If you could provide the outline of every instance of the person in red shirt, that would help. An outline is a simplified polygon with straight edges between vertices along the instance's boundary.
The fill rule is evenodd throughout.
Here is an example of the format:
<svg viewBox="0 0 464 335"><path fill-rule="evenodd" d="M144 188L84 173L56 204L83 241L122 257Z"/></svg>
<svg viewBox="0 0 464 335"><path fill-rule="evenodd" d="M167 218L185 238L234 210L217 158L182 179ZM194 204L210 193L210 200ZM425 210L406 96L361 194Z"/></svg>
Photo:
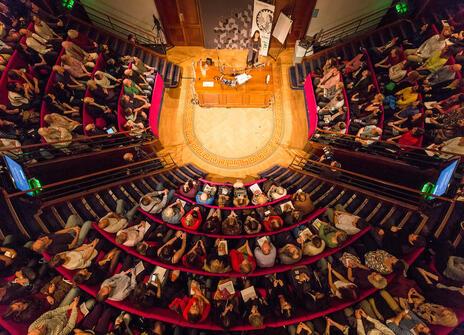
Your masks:
<svg viewBox="0 0 464 335"><path fill-rule="evenodd" d="M182 226L187 229L194 230L198 230L199 227L202 222L202 215L199 207L193 207L181 220Z"/></svg>
<svg viewBox="0 0 464 335"><path fill-rule="evenodd" d="M270 232L275 231L281 229L283 225L283 221L281 217L274 215L270 215L272 216L267 216L263 221L262 223L266 231Z"/></svg>
<svg viewBox="0 0 464 335"><path fill-rule="evenodd" d="M208 317L210 310L210 304L209 300L205 297L200 289L196 286L192 286L193 293L192 297L175 298L168 307L180 313L185 320L193 323L202 322Z"/></svg>
<svg viewBox="0 0 464 335"><path fill-rule="evenodd" d="M424 133L424 130L420 128L415 127L402 134L388 139L387 142L396 142L401 146L405 146L420 147L422 143L422 137Z"/></svg>
<svg viewBox="0 0 464 335"><path fill-rule="evenodd" d="M234 249L230 251L230 257L233 270L237 272L245 274L253 272L256 268L256 261L251 250L247 240L240 248Z"/></svg>

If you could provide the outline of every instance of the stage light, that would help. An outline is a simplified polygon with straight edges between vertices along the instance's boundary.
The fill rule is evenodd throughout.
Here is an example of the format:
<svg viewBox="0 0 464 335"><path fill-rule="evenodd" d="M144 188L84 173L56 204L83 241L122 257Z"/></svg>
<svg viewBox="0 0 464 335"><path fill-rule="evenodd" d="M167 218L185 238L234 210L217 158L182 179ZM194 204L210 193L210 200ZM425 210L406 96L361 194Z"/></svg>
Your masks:
<svg viewBox="0 0 464 335"><path fill-rule="evenodd" d="M404 0L400 1L395 4L395 9L397 13L397 14L401 15L405 15L409 10L408 2Z"/></svg>
<svg viewBox="0 0 464 335"><path fill-rule="evenodd" d="M75 0L62 0L61 4L63 5L61 6L69 10L73 9L73 8L75 4Z"/></svg>

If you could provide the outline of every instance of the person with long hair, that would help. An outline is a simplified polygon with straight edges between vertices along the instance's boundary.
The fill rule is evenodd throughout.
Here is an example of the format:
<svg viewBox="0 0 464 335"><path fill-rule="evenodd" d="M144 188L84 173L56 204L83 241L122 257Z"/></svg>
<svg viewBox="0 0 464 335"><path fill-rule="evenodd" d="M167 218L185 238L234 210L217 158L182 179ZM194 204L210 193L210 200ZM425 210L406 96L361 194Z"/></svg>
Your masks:
<svg viewBox="0 0 464 335"><path fill-rule="evenodd" d="M247 64L248 66L252 66L258 62L260 47L261 49L261 39L259 30L255 30L250 40L249 39L248 47Z"/></svg>

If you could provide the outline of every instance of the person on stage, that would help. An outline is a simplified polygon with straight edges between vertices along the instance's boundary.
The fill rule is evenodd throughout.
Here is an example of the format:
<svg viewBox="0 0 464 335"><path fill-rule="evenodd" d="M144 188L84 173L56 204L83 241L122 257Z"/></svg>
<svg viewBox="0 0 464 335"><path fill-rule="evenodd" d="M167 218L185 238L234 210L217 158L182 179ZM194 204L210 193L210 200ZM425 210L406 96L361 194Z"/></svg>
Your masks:
<svg viewBox="0 0 464 335"><path fill-rule="evenodd" d="M253 34L253 35L249 42L248 47L247 65L249 66L253 66L254 64L258 63L259 51L261 47L261 41L260 34L259 30L256 30Z"/></svg>

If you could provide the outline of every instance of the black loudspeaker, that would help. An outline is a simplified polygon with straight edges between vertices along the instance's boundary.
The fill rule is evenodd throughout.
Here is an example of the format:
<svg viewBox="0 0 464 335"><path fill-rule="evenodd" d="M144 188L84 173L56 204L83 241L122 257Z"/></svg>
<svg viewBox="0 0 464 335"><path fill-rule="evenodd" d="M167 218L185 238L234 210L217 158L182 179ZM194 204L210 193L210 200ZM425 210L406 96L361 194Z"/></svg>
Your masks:
<svg viewBox="0 0 464 335"><path fill-rule="evenodd" d="M210 58L206 58L206 63L208 66L212 66L213 64L213 60Z"/></svg>

